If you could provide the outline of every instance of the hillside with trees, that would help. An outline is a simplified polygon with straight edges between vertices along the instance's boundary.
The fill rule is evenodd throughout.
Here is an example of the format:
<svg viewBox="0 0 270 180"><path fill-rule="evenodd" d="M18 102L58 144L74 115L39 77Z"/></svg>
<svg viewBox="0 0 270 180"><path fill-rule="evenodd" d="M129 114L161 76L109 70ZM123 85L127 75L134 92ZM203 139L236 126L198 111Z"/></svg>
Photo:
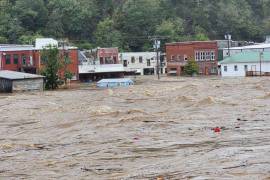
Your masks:
<svg viewBox="0 0 270 180"><path fill-rule="evenodd" d="M0 43L18 43L31 44L36 37L51 37L59 39L67 39L74 44L80 47L89 48L98 46L103 47L117 46L121 49L128 51L135 51L150 50L152 47L151 42L148 37L156 35L165 36L167 42L176 41L193 40L224 39L224 34L228 32L232 34L234 40L258 41L259 42L264 40L265 35L270 34L270 0L181 0L1 0L0 25Z"/></svg>

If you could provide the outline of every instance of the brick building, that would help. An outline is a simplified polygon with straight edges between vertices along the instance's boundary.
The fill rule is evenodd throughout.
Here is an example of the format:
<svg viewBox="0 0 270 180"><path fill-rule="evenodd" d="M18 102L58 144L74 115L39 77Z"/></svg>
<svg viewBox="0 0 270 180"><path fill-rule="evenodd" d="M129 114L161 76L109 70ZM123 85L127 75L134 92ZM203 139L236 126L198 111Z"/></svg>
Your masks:
<svg viewBox="0 0 270 180"><path fill-rule="evenodd" d="M184 71L184 67L187 63L190 60L194 59L197 63L199 66L199 74L202 75L217 75L217 69L218 49L217 42L213 41L193 41L189 42L185 42L167 43L166 46L167 67L167 71L168 75L176 75L178 76L183 75Z"/></svg>
<svg viewBox="0 0 270 180"><path fill-rule="evenodd" d="M36 74L40 74L42 67L41 53L42 49L41 48L37 48L31 45L16 45L12 44L10 45L0 45L0 70L8 70ZM65 48L65 50L61 48L59 48L61 54L65 53L66 54L68 55L72 63L68 65L67 68L70 71L74 74L73 80L77 80L79 76L78 75L78 52L77 48L73 47L69 47Z"/></svg>

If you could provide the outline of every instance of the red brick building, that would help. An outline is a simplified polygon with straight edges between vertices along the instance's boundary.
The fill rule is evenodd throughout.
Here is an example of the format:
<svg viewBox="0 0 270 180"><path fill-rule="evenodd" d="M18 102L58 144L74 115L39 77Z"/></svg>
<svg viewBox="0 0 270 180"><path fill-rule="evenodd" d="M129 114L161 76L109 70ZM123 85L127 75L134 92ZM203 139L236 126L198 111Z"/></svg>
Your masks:
<svg viewBox="0 0 270 180"><path fill-rule="evenodd" d="M119 64L118 55L119 51L118 53L118 48L98 48L97 51L97 56L99 60L99 63L102 64Z"/></svg>
<svg viewBox="0 0 270 180"><path fill-rule="evenodd" d="M39 74L42 68L41 54L41 50L39 49L35 49L35 47L31 45L0 45L0 70L9 70L23 72L35 74ZM71 60L71 64L70 65L66 68L74 74L73 80L77 80L78 78L78 52L77 48L69 48L66 50ZM60 53L63 53L63 50L60 50Z"/></svg>
<svg viewBox="0 0 270 180"><path fill-rule="evenodd" d="M190 42L185 42L167 43L166 46L167 67L167 71L168 75L175 75L179 76L184 74L184 67L190 59L191 60L195 60L199 66L199 74L202 75L217 75L218 50L217 42L213 41L192 41Z"/></svg>

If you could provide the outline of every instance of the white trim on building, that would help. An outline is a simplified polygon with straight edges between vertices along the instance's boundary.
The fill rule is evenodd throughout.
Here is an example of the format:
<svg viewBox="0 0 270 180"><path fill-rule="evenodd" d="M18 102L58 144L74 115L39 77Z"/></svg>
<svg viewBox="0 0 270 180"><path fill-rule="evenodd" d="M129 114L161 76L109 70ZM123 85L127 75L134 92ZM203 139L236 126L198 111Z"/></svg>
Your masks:
<svg viewBox="0 0 270 180"><path fill-rule="evenodd" d="M156 74L157 70L157 63L156 56L157 56L156 52L121 52L123 53L119 53L119 57L120 63L122 63L126 72L134 72L137 74L143 75ZM162 67L161 69L161 73L165 73L165 67Z"/></svg>

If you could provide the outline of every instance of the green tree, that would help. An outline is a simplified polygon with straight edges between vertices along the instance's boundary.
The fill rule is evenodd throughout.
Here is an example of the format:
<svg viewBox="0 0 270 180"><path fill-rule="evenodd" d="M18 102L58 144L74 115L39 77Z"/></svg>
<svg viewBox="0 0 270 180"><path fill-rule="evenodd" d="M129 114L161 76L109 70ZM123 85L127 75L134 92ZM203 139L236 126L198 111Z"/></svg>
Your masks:
<svg viewBox="0 0 270 180"><path fill-rule="evenodd" d="M199 67L195 60L189 60L187 64L185 65L184 69L184 73L187 75L194 76L192 75L198 74L199 70Z"/></svg>
<svg viewBox="0 0 270 180"><path fill-rule="evenodd" d="M52 90L58 88L60 76L59 78L59 72L61 68L61 65L59 52L58 48L50 46L49 47L43 50L41 55L42 63L44 66L44 67L41 74L45 76L46 77L45 86L46 89L50 89Z"/></svg>
<svg viewBox="0 0 270 180"><path fill-rule="evenodd" d="M62 63L63 70L64 76L64 81L65 85L67 85L67 81L72 79L72 78L74 74L68 69L68 65L72 64L71 63L71 60L68 55L69 54L64 52L64 57Z"/></svg>
<svg viewBox="0 0 270 180"><path fill-rule="evenodd" d="M94 34L96 45L100 47L121 47L122 39L121 33L117 30L115 29L113 20L106 18L97 25L97 28Z"/></svg>
<svg viewBox="0 0 270 180"><path fill-rule="evenodd" d="M12 13L16 16L21 23L22 27L26 29L28 31L36 32L40 29L44 28L45 25L47 21L48 13L47 9L45 5L44 0L16 0L15 5L12 9Z"/></svg>

